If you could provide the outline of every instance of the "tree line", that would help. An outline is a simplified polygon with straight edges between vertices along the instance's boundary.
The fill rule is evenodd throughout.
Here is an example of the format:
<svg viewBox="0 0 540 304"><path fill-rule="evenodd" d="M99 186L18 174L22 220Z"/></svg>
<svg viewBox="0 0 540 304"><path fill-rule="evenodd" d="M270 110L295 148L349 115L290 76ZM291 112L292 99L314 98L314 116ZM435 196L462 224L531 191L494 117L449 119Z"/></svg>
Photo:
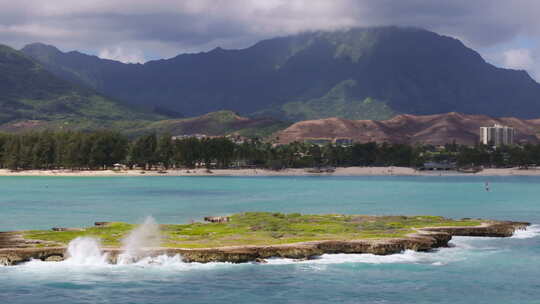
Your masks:
<svg viewBox="0 0 540 304"><path fill-rule="evenodd" d="M168 134L150 134L131 139L115 131L79 132L52 132L46 131L26 134L0 134L0 167L15 170L42 169L53 169L96 170L110 168L119 163L130 168L157 169L205 167L209 168L251 167L276 169L291 168L361 166L392 166L421 167L426 161L454 163L461 167L474 166L500 167L511 166L527 166L533 164L540 164L540 145L506 146L495 148L483 145L469 146L451 144L441 147L426 145L415 145L379 143L358 143L348 146L327 144L322 146L313 144L296 142L284 145L278 145L258 140L250 140L238 144L224 137L175 139Z"/></svg>

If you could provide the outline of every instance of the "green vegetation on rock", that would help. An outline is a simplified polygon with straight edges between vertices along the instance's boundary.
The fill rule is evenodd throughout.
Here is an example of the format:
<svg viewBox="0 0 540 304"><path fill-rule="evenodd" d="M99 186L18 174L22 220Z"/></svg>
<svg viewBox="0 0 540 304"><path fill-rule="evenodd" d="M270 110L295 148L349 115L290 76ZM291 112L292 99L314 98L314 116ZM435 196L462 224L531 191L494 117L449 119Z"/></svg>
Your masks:
<svg viewBox="0 0 540 304"><path fill-rule="evenodd" d="M140 123L151 120L163 119L163 116L143 112L105 97L92 90L78 86L57 77L45 70L42 66L26 55L9 47L0 45L0 106L2 110L0 116L0 128L7 131L11 131L31 129L35 130L52 129L99 129Z"/></svg>
<svg viewBox="0 0 540 304"><path fill-rule="evenodd" d="M230 216L230 221L225 223L202 223L161 225L162 246L180 248L204 248L243 245L265 245L295 243L307 241L330 240L376 239L402 237L413 232L418 228L452 226L477 226L481 224L481 220L454 220L437 216L379 216L330 214L322 215L303 215L299 213L288 214L264 212L247 212ZM86 228L80 231L66 231L62 232L48 231L29 231L24 233L24 238L37 240L48 241L47 246L65 245L74 238L84 236L99 238L105 246L119 246L123 238L136 226L123 223L112 223L106 226Z"/></svg>
<svg viewBox="0 0 540 304"><path fill-rule="evenodd" d="M350 79L341 82L331 89L328 93L321 97L304 101L297 101L284 104L279 109L285 117L296 121L318 119L332 117L337 117L356 120L364 119L379 120L384 120L389 119L398 114L390 108L385 102L368 97L362 100L355 98L352 92L356 86L356 81Z"/></svg>
<svg viewBox="0 0 540 304"><path fill-rule="evenodd" d="M83 229L79 231L48 231L34 230L25 232L23 237L30 239L38 239L40 240L54 242L55 244L51 243L50 245L66 244L75 238L83 236L92 237L100 239L101 243L106 246L116 246L120 244L120 240L126 236L130 231L136 227L136 225L118 222L114 222L105 226L91 227Z"/></svg>
<svg viewBox="0 0 540 304"><path fill-rule="evenodd" d="M162 120L149 123L137 128L130 129L126 133L130 135L135 135L146 134L154 132L163 134L164 133L176 135L191 134L202 134L214 136L220 136L234 134L249 137L265 137L289 126L290 124L275 119L265 118L255 118L253 119L242 117L231 111L218 111L196 117L177 119Z"/></svg>

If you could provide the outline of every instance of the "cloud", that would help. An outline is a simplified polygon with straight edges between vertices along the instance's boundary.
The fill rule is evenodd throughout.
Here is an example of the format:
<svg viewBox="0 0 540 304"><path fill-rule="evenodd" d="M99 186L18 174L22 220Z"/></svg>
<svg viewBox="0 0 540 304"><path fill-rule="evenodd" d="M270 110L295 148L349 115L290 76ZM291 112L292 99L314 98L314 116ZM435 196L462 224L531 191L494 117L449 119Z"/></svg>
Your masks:
<svg viewBox="0 0 540 304"><path fill-rule="evenodd" d="M518 48L505 50L491 58L493 62L502 67L527 71L533 79L540 80L540 50L537 46L533 46L530 48Z"/></svg>
<svg viewBox="0 0 540 304"><path fill-rule="evenodd" d="M504 60L504 66L514 69L518 69L527 70L533 68L535 63L532 57L531 50L527 49L512 49L503 52Z"/></svg>
<svg viewBox="0 0 540 304"><path fill-rule="evenodd" d="M137 61L146 58L169 57L182 52L206 51L219 45L225 48L239 48L248 46L261 39L311 30L327 30L355 26L392 25L417 26L461 39L468 45L475 48L487 48L510 41L518 36L540 36L540 19L536 16L540 8L540 1L534 0L460 0L444 1L422 0L197 0L114 0L88 0L84 1L62 0L49 1L37 0L0 0L0 42L20 47L27 43L38 41L55 45L65 50L77 49L91 51L95 54L123 60ZM526 56L509 50L509 62L523 60ZM141 50L134 53L133 49Z"/></svg>
<svg viewBox="0 0 540 304"><path fill-rule="evenodd" d="M146 61L142 52L142 51L134 49L126 49L120 46L117 46L112 48L104 48L99 51L98 57L105 59L109 59L118 61L126 63L142 63Z"/></svg>

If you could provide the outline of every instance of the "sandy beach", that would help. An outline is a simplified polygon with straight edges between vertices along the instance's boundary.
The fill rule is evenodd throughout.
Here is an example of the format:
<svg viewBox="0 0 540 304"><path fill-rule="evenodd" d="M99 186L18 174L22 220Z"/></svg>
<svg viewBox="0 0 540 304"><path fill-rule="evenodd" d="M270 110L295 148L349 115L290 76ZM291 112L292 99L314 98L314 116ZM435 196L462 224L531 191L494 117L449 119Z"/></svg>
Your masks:
<svg viewBox="0 0 540 304"><path fill-rule="evenodd" d="M305 169L284 169L279 171L264 169L214 169L209 172L205 169L201 168L197 169L171 169L166 171L130 170L123 170L119 171L111 170L85 170L81 171L73 170L36 170L14 171L6 169L0 169L0 176L79 176L84 177L135 176L324 176L433 176L536 176L540 176L540 169L530 169L526 170L515 168L503 168L499 169L491 168L485 169L477 173L462 173L454 171L418 171L412 168L402 167L345 167L343 168L336 168L334 172L328 173L312 173Z"/></svg>

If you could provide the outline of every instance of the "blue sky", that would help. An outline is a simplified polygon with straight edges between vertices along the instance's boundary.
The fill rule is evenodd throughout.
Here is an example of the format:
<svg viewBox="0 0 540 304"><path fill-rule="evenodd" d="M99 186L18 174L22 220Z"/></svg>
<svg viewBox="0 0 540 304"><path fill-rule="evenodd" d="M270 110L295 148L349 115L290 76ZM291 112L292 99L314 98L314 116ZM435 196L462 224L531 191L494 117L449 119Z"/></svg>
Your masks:
<svg viewBox="0 0 540 304"><path fill-rule="evenodd" d="M206 51L219 46L226 48L244 48L262 39L314 30L330 30L356 26L370 26L391 25L420 27L460 39L467 45L480 52L486 60L498 66L525 70L540 81L540 20L537 16L540 11L540 1L536 0L270 0L53 0L0 0L0 42L17 48L33 42L41 42L54 45L64 51L75 50L125 62L144 62L149 60L172 57L180 53Z"/></svg>

